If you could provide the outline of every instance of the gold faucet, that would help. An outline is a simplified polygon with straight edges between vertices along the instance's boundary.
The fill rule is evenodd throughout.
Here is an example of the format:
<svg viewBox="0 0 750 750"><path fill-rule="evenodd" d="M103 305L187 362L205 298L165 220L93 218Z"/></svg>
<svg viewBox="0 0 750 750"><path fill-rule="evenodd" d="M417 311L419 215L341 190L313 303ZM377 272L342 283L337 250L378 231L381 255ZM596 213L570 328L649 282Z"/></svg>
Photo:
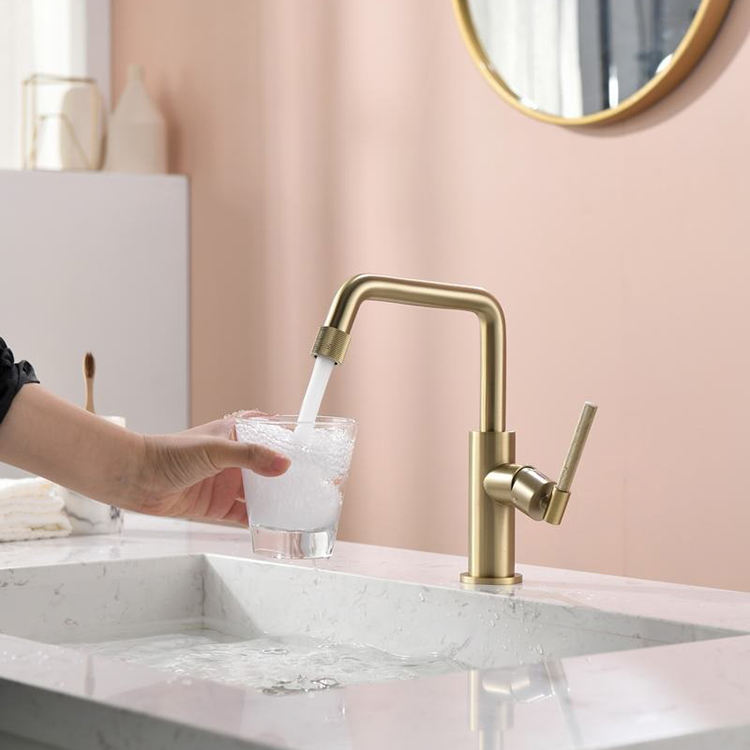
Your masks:
<svg viewBox="0 0 750 750"><path fill-rule="evenodd" d="M349 345L352 326L360 305L367 300L470 311L476 314L480 323L481 358L480 419L479 431L470 432L469 523L469 570L460 576L463 583L506 585L520 583L521 575L515 571L515 509L535 520L543 520L556 525L561 523L570 495L570 487L597 407L589 402L585 404L558 482L554 482L532 467L515 463L515 433L505 430L505 391L506 375L505 320L499 303L493 295L481 288L373 275L358 275L345 282L337 293L313 347L312 356L325 356L339 364L343 362Z"/></svg>

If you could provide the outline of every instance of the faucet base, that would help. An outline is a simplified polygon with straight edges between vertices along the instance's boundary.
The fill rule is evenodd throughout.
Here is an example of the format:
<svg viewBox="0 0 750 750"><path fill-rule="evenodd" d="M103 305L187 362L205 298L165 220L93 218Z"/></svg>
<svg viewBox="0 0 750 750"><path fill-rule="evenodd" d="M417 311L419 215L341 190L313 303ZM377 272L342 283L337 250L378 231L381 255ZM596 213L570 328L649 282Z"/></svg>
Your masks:
<svg viewBox="0 0 750 750"><path fill-rule="evenodd" d="M471 585L514 585L520 583L522 580L522 575L517 573L511 576L503 577L491 577L473 576L466 572L460 575L461 583Z"/></svg>

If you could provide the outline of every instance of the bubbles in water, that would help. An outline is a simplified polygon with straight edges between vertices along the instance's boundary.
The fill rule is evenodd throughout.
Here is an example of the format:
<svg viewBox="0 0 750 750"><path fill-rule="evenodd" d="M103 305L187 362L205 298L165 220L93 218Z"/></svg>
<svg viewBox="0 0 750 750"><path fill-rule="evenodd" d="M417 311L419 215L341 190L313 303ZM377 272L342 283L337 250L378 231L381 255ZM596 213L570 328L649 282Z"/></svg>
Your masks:
<svg viewBox="0 0 750 750"><path fill-rule="evenodd" d="M253 525L274 529L315 531L330 528L337 523L342 499L341 486L347 475L354 446L354 433L348 424L329 423L313 430L301 440L296 432L281 424L260 420L237 422L237 435L239 440L264 445L289 457L292 463L286 473L279 477L267 478L243 469L244 486Z"/></svg>
<svg viewBox="0 0 750 750"><path fill-rule="evenodd" d="M123 640L83 644L71 644L67 646L87 653L139 664L168 672L182 680L203 679L252 688L271 696L331 689L352 683L407 679L462 670L466 666L446 654L427 654L419 657L396 655L367 645L354 643L344 644L303 636L260 637L249 640L241 640L213 630L203 629Z"/></svg>
<svg viewBox="0 0 750 750"><path fill-rule="evenodd" d="M339 687L340 683L332 678L325 677L310 679L299 674L295 680L281 680L269 687L264 688L260 691L267 695L285 695L303 692L303 693Z"/></svg>
<svg viewBox="0 0 750 750"><path fill-rule="evenodd" d="M320 687L324 689L337 687L341 686L339 682L333 678L326 677L311 679L311 683Z"/></svg>

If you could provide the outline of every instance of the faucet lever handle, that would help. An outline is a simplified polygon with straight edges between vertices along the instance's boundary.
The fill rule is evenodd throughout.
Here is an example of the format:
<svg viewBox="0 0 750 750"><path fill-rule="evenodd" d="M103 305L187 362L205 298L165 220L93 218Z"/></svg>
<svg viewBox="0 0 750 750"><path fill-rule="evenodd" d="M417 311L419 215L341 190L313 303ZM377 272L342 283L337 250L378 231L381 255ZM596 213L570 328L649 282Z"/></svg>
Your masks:
<svg viewBox="0 0 750 750"><path fill-rule="evenodd" d="M559 490L569 492L576 471L598 407L590 402L585 402L572 439L568 454L563 465L557 485Z"/></svg>
<svg viewBox="0 0 750 750"><path fill-rule="evenodd" d="M571 442L569 450L561 471L559 479L550 496L544 515L544 520L557 526L561 523L570 495L570 489L589 433L598 407L590 402L585 402Z"/></svg>

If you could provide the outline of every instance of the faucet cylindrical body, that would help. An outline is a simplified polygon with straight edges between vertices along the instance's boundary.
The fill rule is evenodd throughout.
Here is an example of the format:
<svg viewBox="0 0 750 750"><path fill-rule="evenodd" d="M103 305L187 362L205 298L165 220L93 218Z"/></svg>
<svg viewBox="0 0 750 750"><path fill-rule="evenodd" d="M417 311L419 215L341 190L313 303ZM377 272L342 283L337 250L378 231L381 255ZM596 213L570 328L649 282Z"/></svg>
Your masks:
<svg viewBox="0 0 750 750"><path fill-rule="evenodd" d="M512 504L498 502L487 493L484 486L484 479L495 467L515 462L515 432L470 432L469 440L469 570L461 576L462 582L476 584L513 584L521 581L521 576L515 573L515 510Z"/></svg>

